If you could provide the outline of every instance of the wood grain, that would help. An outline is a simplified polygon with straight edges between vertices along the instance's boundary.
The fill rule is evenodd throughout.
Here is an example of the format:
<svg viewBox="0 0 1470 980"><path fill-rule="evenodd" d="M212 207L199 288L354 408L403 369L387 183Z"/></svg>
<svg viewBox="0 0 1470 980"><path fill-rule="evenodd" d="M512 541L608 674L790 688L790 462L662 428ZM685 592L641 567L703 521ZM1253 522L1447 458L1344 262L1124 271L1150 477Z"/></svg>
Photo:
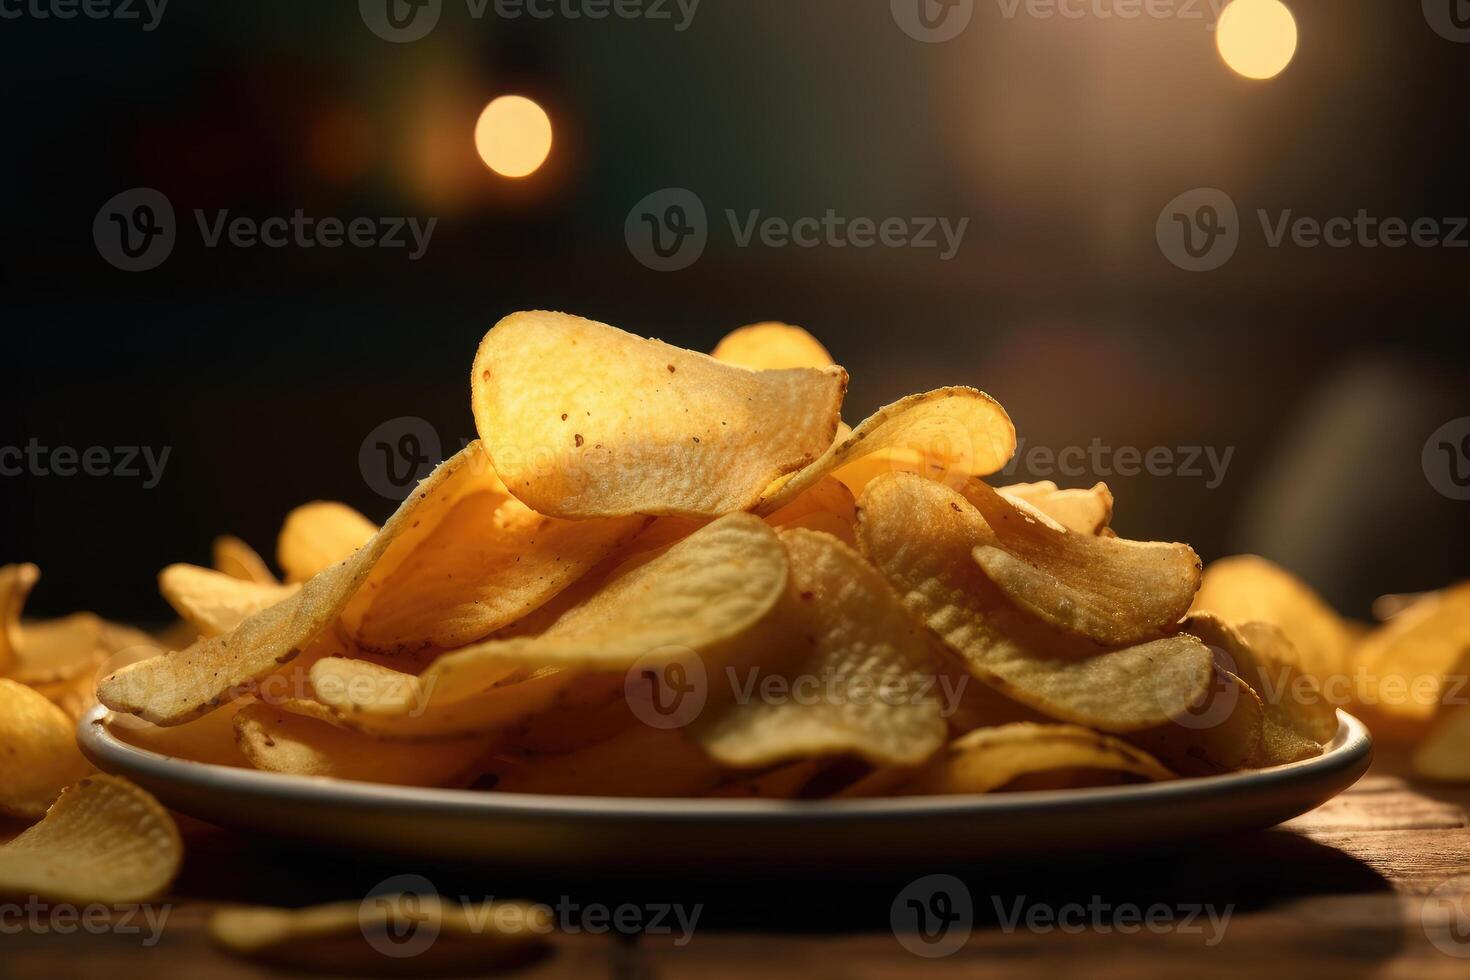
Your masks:
<svg viewBox="0 0 1470 980"><path fill-rule="evenodd" d="M1453 916L1470 927L1470 789L1417 784L1377 769L1353 789L1311 813L1270 831L1199 843L1173 852L1074 861L954 868L915 868L898 875L855 868L827 875L706 876L693 869L686 875L539 875L449 866L409 867L384 857L334 855L250 840L181 817L190 853L160 940L149 947L140 936L72 934L30 929L9 916L0 945L0 977L238 978L280 976L278 972L223 956L207 940L207 917L225 902L297 905L361 897L384 877L409 870L427 875L445 895L524 897L550 902L700 906L698 925L687 943L672 935L577 935L557 937L552 956L514 975L531 980L555 978L859 978L1000 976L1052 980L1074 974L1091 978L1366 977L1416 980L1470 976L1470 932L1451 930ZM938 871L964 880L975 912L973 930L963 948L943 958L921 959L901 946L890 927L889 906L909 880ZM1024 908L1163 906L1178 921L1195 905L1230 915L1216 943L1205 930L1119 932L1112 928L1038 932L1004 923L1018 902Z"/></svg>

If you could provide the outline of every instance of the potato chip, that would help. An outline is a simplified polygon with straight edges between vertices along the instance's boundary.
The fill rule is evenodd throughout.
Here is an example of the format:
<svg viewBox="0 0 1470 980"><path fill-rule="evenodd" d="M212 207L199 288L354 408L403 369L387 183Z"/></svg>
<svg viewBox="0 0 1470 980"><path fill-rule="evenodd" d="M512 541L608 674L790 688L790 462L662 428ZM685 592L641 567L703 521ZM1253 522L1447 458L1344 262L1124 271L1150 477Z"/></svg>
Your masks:
<svg viewBox="0 0 1470 980"><path fill-rule="evenodd" d="M0 813L27 819L39 819L65 787L84 776L91 769L76 747L72 721L63 711L40 693L12 680L0 679Z"/></svg>
<svg viewBox="0 0 1470 980"><path fill-rule="evenodd" d="M1156 638L1171 630L1190 606L1199 583L1201 563L1192 548L1182 543L1140 542L1067 530L1058 524L1037 519L1036 513L978 481L968 484L962 492L976 506L998 541L976 546L974 557L991 581L1016 605L1057 628L1112 646L1124 646Z"/></svg>
<svg viewBox="0 0 1470 980"><path fill-rule="evenodd" d="M1411 761L1413 772L1423 778L1446 782L1470 782L1470 705L1461 704L1442 708L1423 740L1414 751Z"/></svg>
<svg viewBox="0 0 1470 980"><path fill-rule="evenodd" d="M278 579L269 569L262 557L244 541L231 535L223 535L215 538L212 545L212 563L215 570L240 580L260 584L278 584Z"/></svg>
<svg viewBox="0 0 1470 980"><path fill-rule="evenodd" d="M182 724L164 727L129 716L110 716L106 722L109 732L121 741L142 749L163 755L208 764L248 769L250 764L240 750L235 735L233 720L238 711L251 702L251 698L240 698L223 705L220 709Z"/></svg>
<svg viewBox="0 0 1470 980"><path fill-rule="evenodd" d="M0 566L0 674L30 686L51 685L71 680L92 671L111 653L141 636L137 631L104 620L90 613L78 613L52 620L22 621L23 608L31 590L39 578L39 571L34 564Z"/></svg>
<svg viewBox="0 0 1470 980"><path fill-rule="evenodd" d="M828 350L803 328L778 322L763 322L738 328L723 338L712 352L714 359L756 370L774 370L794 368L826 368L835 364Z"/></svg>
<svg viewBox="0 0 1470 980"><path fill-rule="evenodd" d="M816 778L833 765L832 761L827 759L809 759L779 765L767 771L723 782L709 794L714 797L732 799L795 799L804 797L806 791Z"/></svg>
<svg viewBox="0 0 1470 980"><path fill-rule="evenodd" d="M371 737L255 702L237 712L233 723L240 750L256 769L280 773L411 786L455 786L467 783L476 765L489 751L492 745L485 737L421 742L398 742Z"/></svg>
<svg viewBox="0 0 1470 980"><path fill-rule="evenodd" d="M1059 489L1050 480L1040 483L1012 485L998 488L998 492L1005 497L1028 504L1069 531L1091 535L1101 534L1112 521L1114 505L1113 495L1105 483L1100 482L1088 489Z"/></svg>
<svg viewBox="0 0 1470 980"><path fill-rule="evenodd" d="M523 756L568 753L610 738L641 723L632 710L625 689L626 673L579 674L560 687L549 705L503 732L503 746L508 753Z"/></svg>
<svg viewBox="0 0 1470 980"><path fill-rule="evenodd" d="M1086 770L1107 773L1121 773L1151 781L1171 780L1175 775L1152 756L1116 738L1077 726L1016 723L997 727L977 729L950 743L937 759L897 786L896 792L906 795L944 795L986 793L1001 789L1023 776L1062 770Z"/></svg>
<svg viewBox="0 0 1470 980"><path fill-rule="evenodd" d="M942 745L947 731L938 700L931 636L909 614L883 578L854 551L831 536L803 529L782 531L781 540L789 554L791 568L785 614L789 619L789 646L799 652L795 658L773 671L766 662L746 669L749 691L717 715L701 720L695 735L712 757L732 768L754 768L805 757L850 754L876 764L913 764L926 758ZM774 679L785 682L780 697L765 697L765 685Z"/></svg>
<svg viewBox="0 0 1470 980"><path fill-rule="evenodd" d="M1167 725L1125 735L1129 742L1146 750L1183 775L1202 776L1238 770L1257 763L1253 761L1261 756L1266 716L1262 701L1256 692L1236 674L1217 666L1214 685L1191 711Z"/></svg>
<svg viewBox="0 0 1470 980"><path fill-rule="evenodd" d="M863 552L895 588L907 607L961 656L972 673L1011 698L1054 718L1117 733L1165 725L1197 702L1215 677L1210 651L1194 637L1174 636L1115 650L1101 650L1093 643L1047 626L1012 605L971 557L975 547L1000 543L981 515L963 496L939 484L908 474L891 474L869 484L860 501L859 540Z"/></svg>
<svg viewBox="0 0 1470 980"><path fill-rule="evenodd" d="M1425 721L1434 716L1450 682L1463 687L1463 680L1452 680L1456 667L1470 650L1470 583L1465 583L1419 600L1364 637L1357 647L1357 657L1366 689L1363 696L1375 709L1392 718Z"/></svg>
<svg viewBox="0 0 1470 980"><path fill-rule="evenodd" d="M857 519L856 502L851 491L834 477L828 475L784 507L768 516L766 520L771 526L784 529L801 528L828 533L840 539L851 547L856 547L855 531Z"/></svg>
<svg viewBox="0 0 1470 980"><path fill-rule="evenodd" d="M696 653L717 664L762 622L784 593L788 572L787 553L773 530L750 514L732 514L716 520L668 548L652 560L614 579L584 602L570 609L539 636L488 641L441 654L418 679L420 686L443 704L474 695L505 675L506 666L573 668L622 672L640 663L651 665Z"/></svg>
<svg viewBox="0 0 1470 980"><path fill-rule="evenodd" d="M1186 621L1185 629L1213 648L1219 665L1239 676L1259 696L1264 708L1261 746L1246 765L1257 768L1289 763L1321 755L1322 747L1334 737L1338 728L1337 711L1324 695L1315 679L1299 668L1299 657L1282 631L1272 624L1255 622L1235 626L1212 614L1195 614Z"/></svg>
<svg viewBox="0 0 1470 980"><path fill-rule="evenodd" d="M650 798L696 796L707 793L721 780L722 772L695 740L683 729L661 730L639 725L607 740L567 754L542 756L526 761L506 759L495 761L481 784L500 792Z"/></svg>
<svg viewBox="0 0 1470 980"><path fill-rule="evenodd" d="M19 662L20 649L23 644L21 618L27 597L39 578L39 569L33 563L0 566L0 676L8 675Z"/></svg>
<svg viewBox="0 0 1470 980"><path fill-rule="evenodd" d="M43 902L85 904L131 904L149 901L163 895L179 871L184 853L181 838L170 815L150 794L122 778L106 775L91 775L65 790L38 823L0 847L0 894L34 896Z"/></svg>
<svg viewBox="0 0 1470 980"><path fill-rule="evenodd" d="M1276 564L1255 555L1242 555L1215 560L1206 568L1191 611L1215 613L1228 622L1238 624L1254 621L1272 623L1281 629L1301 658L1301 669L1321 682L1348 675L1348 657L1354 641L1345 621L1309 587Z"/></svg>
<svg viewBox="0 0 1470 980"><path fill-rule="evenodd" d="M499 475L517 498L542 515L575 519L649 514L711 517L752 507L771 482L806 465L828 449L836 432L847 375L840 367L755 371L626 333L606 325L558 313L530 312L507 316L486 334L477 354L472 375L472 403L478 431Z"/></svg>
<svg viewBox="0 0 1470 980"><path fill-rule="evenodd" d="M358 642L367 649L390 652L463 646L525 617L635 537L648 522L642 516L573 522L539 516L506 491L476 443L472 443L475 464L462 467L443 492L458 499L430 534L414 542L407 555L386 555L344 617Z"/></svg>
<svg viewBox="0 0 1470 980"><path fill-rule="evenodd" d="M304 582L353 555L378 533L379 529L372 521L345 504L329 501L316 501L296 508L287 515L277 541L277 561L285 574L287 582Z"/></svg>
<svg viewBox="0 0 1470 980"><path fill-rule="evenodd" d="M884 407L860 424L845 441L833 444L819 459L787 478L774 482L760 498L756 512L768 515L783 508L831 472L857 495L878 472L871 472L869 457L876 455L879 472L913 471L955 486L972 476L985 476L1002 468L1016 450L1016 429L1000 404L988 395L972 388L950 387L905 397ZM853 465L863 460L864 477L859 479Z"/></svg>
<svg viewBox="0 0 1470 980"><path fill-rule="evenodd" d="M373 895L362 901L349 901L298 909L246 907L218 910L208 923L211 939L229 953L294 971L355 976L379 975L394 967L427 977L496 974L522 966L548 952L544 937L555 929L548 907L517 902L455 903L433 894L407 893Z"/></svg>
<svg viewBox="0 0 1470 980"><path fill-rule="evenodd" d="M182 563L168 566L159 575L160 592L178 614L204 637L218 636L232 631L246 619L287 599L300 591L300 584L284 585L252 582L210 569Z"/></svg>
<svg viewBox="0 0 1470 980"><path fill-rule="evenodd" d="M104 678L98 687L99 700L115 711L137 714L156 725L179 725L225 704L230 695L294 659L337 620L347 604L398 535L410 529L425 535L446 510L435 497L446 480L475 457L469 448L439 466L401 505L380 532L350 557L314 576L293 596L245 620L230 634L203 639L187 649L128 666Z"/></svg>

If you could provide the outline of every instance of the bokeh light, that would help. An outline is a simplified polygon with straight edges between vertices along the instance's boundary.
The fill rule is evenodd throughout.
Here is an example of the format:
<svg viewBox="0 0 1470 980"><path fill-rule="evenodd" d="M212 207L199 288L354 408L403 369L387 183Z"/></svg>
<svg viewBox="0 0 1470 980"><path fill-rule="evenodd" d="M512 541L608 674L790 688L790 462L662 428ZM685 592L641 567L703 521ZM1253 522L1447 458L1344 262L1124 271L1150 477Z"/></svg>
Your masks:
<svg viewBox="0 0 1470 980"><path fill-rule="evenodd" d="M1216 33L1217 47L1225 63L1238 74L1251 79L1270 79L1284 70L1294 56L1298 39L1297 25L1289 9L1279 0L1234 0L1222 11Z"/></svg>
<svg viewBox="0 0 1470 980"><path fill-rule="evenodd" d="M552 146L552 123L545 110L533 100L521 96L509 95L496 98L487 105L480 115L475 128L475 144L480 157L490 169L505 177L520 178L534 173L546 161Z"/></svg>

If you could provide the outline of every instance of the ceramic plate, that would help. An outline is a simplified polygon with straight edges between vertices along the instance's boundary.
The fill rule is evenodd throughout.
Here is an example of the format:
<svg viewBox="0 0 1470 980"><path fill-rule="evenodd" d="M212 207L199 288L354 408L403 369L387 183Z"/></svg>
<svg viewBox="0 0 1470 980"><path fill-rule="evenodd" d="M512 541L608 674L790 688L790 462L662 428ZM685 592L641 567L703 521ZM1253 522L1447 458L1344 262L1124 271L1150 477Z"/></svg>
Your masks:
<svg viewBox="0 0 1470 980"><path fill-rule="evenodd" d="M740 868L804 865L841 866L1003 859L1064 852L1107 852L1264 828L1306 812L1352 785L1367 769L1371 754L1370 734L1359 720L1340 710L1338 734L1320 757L1271 769L1161 783L1057 791L833 801L615 799L409 788L292 776L203 764L161 756L117 740L102 723L107 710L98 705L79 724L80 747L98 768L133 779L176 811L228 828L322 845L452 860L548 868L643 868L656 865Z"/></svg>

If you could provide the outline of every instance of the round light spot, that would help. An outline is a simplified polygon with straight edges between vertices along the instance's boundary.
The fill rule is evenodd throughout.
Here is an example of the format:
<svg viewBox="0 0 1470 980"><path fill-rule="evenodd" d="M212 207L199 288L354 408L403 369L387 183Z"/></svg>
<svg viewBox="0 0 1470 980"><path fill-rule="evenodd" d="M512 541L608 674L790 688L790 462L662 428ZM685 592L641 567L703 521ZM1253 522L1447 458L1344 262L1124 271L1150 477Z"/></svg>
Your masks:
<svg viewBox="0 0 1470 980"><path fill-rule="evenodd" d="M1289 9L1279 0L1234 0L1222 11L1216 32L1217 47L1222 58L1229 67L1242 76L1253 79L1269 79L1280 73L1290 62L1297 48L1298 32L1295 20Z"/></svg>
<svg viewBox="0 0 1470 980"><path fill-rule="evenodd" d="M545 110L533 100L520 96L501 96L490 102L481 113L475 128L475 145L480 156L488 167L502 176L517 178L528 176L540 168L549 155L552 144L552 124Z"/></svg>

